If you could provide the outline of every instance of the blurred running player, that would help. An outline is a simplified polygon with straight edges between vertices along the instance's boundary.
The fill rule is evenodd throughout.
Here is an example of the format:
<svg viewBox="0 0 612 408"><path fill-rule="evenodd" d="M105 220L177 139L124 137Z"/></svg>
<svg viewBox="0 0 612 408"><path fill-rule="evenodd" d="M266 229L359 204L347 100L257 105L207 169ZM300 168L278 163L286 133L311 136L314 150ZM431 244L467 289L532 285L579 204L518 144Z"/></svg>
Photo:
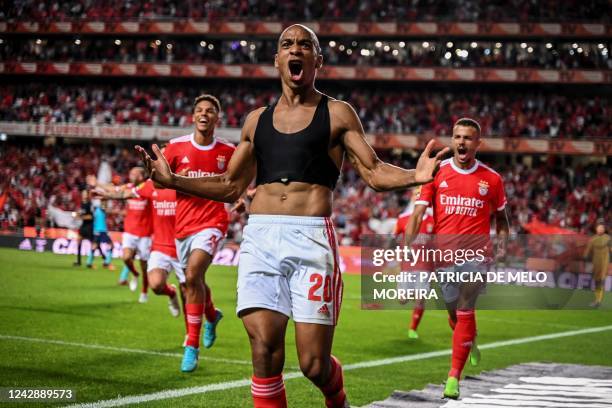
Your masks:
<svg viewBox="0 0 612 408"><path fill-rule="evenodd" d="M205 282L206 272L211 263L219 243L225 236L229 222L229 216L223 203L197 197L177 189L176 228L176 247L181 267L185 270L186 280L185 294L186 298L186 314L188 326L188 335L181 367L182 372L193 372L197 367L203 314L206 320L203 343L206 348L212 347L216 339L216 328L223 315L221 310L215 308L210 288ZM221 105L217 98L211 95L200 95L195 99L193 109L194 133L170 140L163 154L170 166L171 171L179 174L187 169L187 177L216 177L225 172L235 149L233 145L214 137L214 132L221 110Z"/></svg>
<svg viewBox="0 0 612 408"><path fill-rule="evenodd" d="M467 239L471 243L484 240L488 242L491 226L491 216L494 216L499 245L497 249L496 257L501 258L505 256L505 244L509 229L505 207L506 203L503 181L499 174L476 159L476 153L481 142L481 126L474 120L464 117L454 124L451 142L453 157L442 162L433 182L423 186L415 202L413 218L406 231L407 236L414 236L419 229L427 207L433 207L434 223L434 233L438 236L437 240L461 240L462 247ZM449 314L449 323L453 331L451 366L443 396L455 399L459 397L459 382L463 368L471 351L471 363L477 364L481 356L475 344L476 333L475 302L485 283L471 282L462 284L450 283L442 283L441 287ZM488 266L481 264L467 263L459 267L453 265L440 268L447 271L479 271Z"/></svg>
<svg viewBox="0 0 612 408"><path fill-rule="evenodd" d="M604 220L598 220L596 227L596 235L589 240L584 256L587 259L591 259L593 267L592 273L593 275L595 298L590 306L596 308L600 306L603 299L605 280L608 274L610 254L612 247L612 242L609 235L607 234Z"/></svg>
<svg viewBox="0 0 612 408"><path fill-rule="evenodd" d="M177 318L180 314L178 296L184 290L185 276L177 258L175 243L175 225L176 191L169 189L157 189L150 179L128 191L106 192L98 193L103 197L109 199L121 199L125 200L136 199L145 199L150 200L153 210L153 240L147 269L148 281L151 288L155 294L169 296L168 305L171 314ZM178 291L175 285L167 283L167 277L172 270L175 274L181 287L181 291Z"/></svg>
<svg viewBox="0 0 612 408"><path fill-rule="evenodd" d="M413 246L421 246L427 244L428 235L432 234L434 225L433 220L433 210L429 206L424 215L418 232L418 236L408 238L405 233L408 225L412 220L412 216L414 208L414 200L412 200L407 209L399 215L394 232L395 236L401 236L402 242L411 241ZM418 339L419 337L417 330L425 310L425 299L419 298L414 301L414 305L411 322L408 333L409 339ZM409 272L415 274L422 272L433 272L434 268L433 264L419 260L414 266L410 265L402 265L402 272ZM405 282L398 282L398 289L429 289L429 282L416 281L415 283ZM413 197L417 196L420 191L420 187L416 188ZM405 299L399 302L403 304L407 302Z"/></svg>
<svg viewBox="0 0 612 408"><path fill-rule="evenodd" d="M112 257L113 243L108 234L108 230L106 220L106 205L102 200L99 204L94 206L93 217L93 241L86 265L89 268L93 268L94 255L97 249L104 260L103 266L106 268L112 269ZM107 252L103 251L102 244L108 244L110 247Z"/></svg>
<svg viewBox="0 0 612 408"><path fill-rule="evenodd" d="M331 215L333 194L345 152L354 166L369 186L378 191L388 191L429 182L445 151L429 159L433 143L428 144L417 165L417 170L407 170L381 162L368 144L358 116L348 103L335 100L317 91L314 86L315 77L322 64L321 48L314 32L303 25L291 25L279 37L275 66L281 75L282 95L275 104L257 109L249 114L242 129L241 141L225 173L219 176L181 177L171 172L175 166L169 156L169 165L154 144L155 161L142 148L137 147L155 181L181 192L217 201L236 202L256 175L256 194L250 206L250 218L244 231L239 260L237 314L242 320L250 340L254 372L251 391L255 407L287 407L282 373L285 357L285 333L289 318L293 317L300 368L306 377L322 391L327 407L348 407L340 362L331 353L333 336L339 313L342 294L342 285L336 240Z"/></svg>
<svg viewBox="0 0 612 408"><path fill-rule="evenodd" d="M140 197L127 198L132 189L143 183L146 178L143 167L133 167L129 173L129 183L115 188L103 188L104 191L113 191L119 193L114 195L119 199L127 199L127 204L124 218L123 233L123 260L125 265L120 275L119 284L124 284L130 271L134 277L130 282L130 289L135 292L137 288L137 279L140 274L135 268L134 261L137 254L139 255L142 275L142 282L141 293L139 297L139 302L143 303L147 302L148 298L147 294L148 290L147 263L150 254L152 229L152 213L150 200Z"/></svg>
<svg viewBox="0 0 612 408"><path fill-rule="evenodd" d="M83 240L89 240L92 246L93 244L93 217L92 204L90 200L90 194L88 190L83 190L81 193L81 207L79 212L74 216L82 221L81 225L79 228L79 233L77 245L77 260L74 264L74 266L80 266L81 262L82 244Z"/></svg>

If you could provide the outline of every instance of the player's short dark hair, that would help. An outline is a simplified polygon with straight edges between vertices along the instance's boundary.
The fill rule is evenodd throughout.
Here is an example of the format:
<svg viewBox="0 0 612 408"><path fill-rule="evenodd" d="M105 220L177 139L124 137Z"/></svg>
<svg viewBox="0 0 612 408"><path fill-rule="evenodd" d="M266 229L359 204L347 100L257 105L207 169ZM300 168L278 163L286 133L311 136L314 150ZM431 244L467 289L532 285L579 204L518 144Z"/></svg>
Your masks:
<svg viewBox="0 0 612 408"><path fill-rule="evenodd" d="M465 117L467 118L462 118L456 121L453 127L453 128L457 126L471 127L477 130L479 137L481 134L481 128L479 124L476 120L469 118Z"/></svg>
<svg viewBox="0 0 612 408"><path fill-rule="evenodd" d="M214 96L210 94L201 94L195 98L193 106L193 110L195 111L195 109L198 104L199 103L203 101L208 101L214 105L218 113L222 112L221 111L221 105L219 99Z"/></svg>
<svg viewBox="0 0 612 408"><path fill-rule="evenodd" d="M280 48L280 41L284 33L289 29L294 27L298 27L307 32L308 32L311 38L314 47L317 52L317 55L322 55L322 51L319 40L315 32L310 28L302 24L294 24L284 29L279 36L277 42L277 48Z"/></svg>

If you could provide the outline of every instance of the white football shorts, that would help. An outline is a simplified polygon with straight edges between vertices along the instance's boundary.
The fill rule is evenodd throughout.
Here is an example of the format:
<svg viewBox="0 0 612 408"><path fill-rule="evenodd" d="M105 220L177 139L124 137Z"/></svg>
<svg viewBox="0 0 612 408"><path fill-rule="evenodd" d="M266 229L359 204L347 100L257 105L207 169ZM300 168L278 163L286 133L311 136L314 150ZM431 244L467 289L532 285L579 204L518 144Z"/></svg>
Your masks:
<svg viewBox="0 0 612 408"><path fill-rule="evenodd" d="M217 249L218 245L224 238L224 233L220 230L216 228L207 228L203 230L184 238L175 240L177 253L180 264L184 270L186 269L189 256L191 252L197 249L200 249L213 256Z"/></svg>
<svg viewBox="0 0 612 408"><path fill-rule="evenodd" d="M148 261L150 254L152 241L151 237L140 237L129 233L123 232L122 237L122 247L131 249L135 250L140 259L144 261Z"/></svg>
<svg viewBox="0 0 612 408"><path fill-rule="evenodd" d="M155 250L151 252L147 266L147 272L150 272L154 269L161 269L167 272L174 271L179 283L185 283L185 276L184 271L179 262L177 258L174 258L160 251L155 251Z"/></svg>
<svg viewBox="0 0 612 408"><path fill-rule="evenodd" d="M276 215L251 215L243 232L238 269L237 306L237 315L246 309L261 308L276 311L292 318L295 322L336 325L340 309L343 290L343 285L339 263L338 247L332 221L326 217L280 216Z"/></svg>

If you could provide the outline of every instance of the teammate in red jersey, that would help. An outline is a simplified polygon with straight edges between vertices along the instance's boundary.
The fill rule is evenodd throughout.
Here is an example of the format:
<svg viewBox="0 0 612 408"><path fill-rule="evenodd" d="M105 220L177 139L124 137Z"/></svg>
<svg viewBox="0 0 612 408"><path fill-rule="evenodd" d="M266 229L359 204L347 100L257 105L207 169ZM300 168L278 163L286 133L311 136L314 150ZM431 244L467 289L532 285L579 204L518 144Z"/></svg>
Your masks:
<svg viewBox="0 0 612 408"><path fill-rule="evenodd" d="M149 285L155 294L169 296L168 305L171 314L177 318L180 314L180 308L177 293L182 295L184 288L185 278L183 270L177 258L175 242L175 226L176 192L170 189L156 189L152 181L148 180L128 191L108 192L98 192L103 198L112 199L145 199L150 200L153 211L153 238L149 260L147 264L147 272ZM167 278L171 270L175 273L181 287L181 291L177 291L176 286L167 283Z"/></svg>
<svg viewBox="0 0 612 408"><path fill-rule="evenodd" d="M428 235L433 233L434 224L433 219L433 210L428 206L424 215L416 238L409 238L413 245L422 245L427 243ZM412 314L411 322L408 333L408 337L412 339L418 339L419 337L417 330L425 310L425 300L419 297L415 302ZM405 232L409 221L413 213L414 207L414 199L405 211L399 215L394 231L394 235L402 237L402 242L406 241ZM407 272L409 268L411 273L426 272L432 272L434 267L430 262L419 261L414 265L402 265L402 272ZM398 289L429 289L430 286L428 282L418 282L412 283L403 281L398 283ZM420 186L415 191L414 196L418 195L420 191ZM405 300L399 302L403 304L407 302Z"/></svg>
<svg viewBox="0 0 612 408"><path fill-rule="evenodd" d="M121 284L125 281L127 273L126 268L132 273L135 278L130 283L130 289L134 292L137 288L137 277L141 274L135 269L134 260L137 254L139 255L142 275L142 284L139 302L143 303L147 302L148 281L147 276L147 262L150 254L152 230L153 226L152 221L151 205L149 200L145 198L127 198L130 194L131 190L145 181L145 173L143 167L133 167L129 173L129 183L119 187L115 188L102 187L102 191L119 193L118 198L123 198L127 200L123 229L123 259L125 266L121 274L119 283ZM99 188L97 192L101 192Z"/></svg>
<svg viewBox="0 0 612 408"><path fill-rule="evenodd" d="M216 338L216 326L223 316L222 312L214 307L211 291L205 281L205 274L212 260L218 244L224 237L228 227L229 217L223 203L188 195L179 191L175 194L177 199L176 218L176 244L179 260L186 273L186 315L188 323L188 336L181 371L190 372L196 369L199 353L199 346L203 313L206 319L203 343L206 348L212 347ZM201 95L195 99L193 119L195 124L195 133L170 140L163 153L173 172L180 173L188 169L186 177L213 177L224 173L235 149L232 145L214 137L214 129L219 117L221 107L219 101L213 95Z"/></svg>
<svg viewBox="0 0 612 408"><path fill-rule="evenodd" d="M432 205L434 214L434 233L443 240L459 240L464 241L459 245L465 246L465 240L470 245L480 242L488 241L491 228L491 216L494 215L499 244L495 256L500 258L505 256L505 243L508 235L509 225L505 209L506 203L503 181L499 174L476 159L476 153L481 142L481 126L474 120L465 117L455 123L451 140L453 157L442 162L433 182L423 186L415 204L414 214L407 227L407 234L411 236L418 231L426 208ZM442 282L441 286L449 314L449 324L454 328L451 367L445 387L444 396L450 398L459 398L459 380L466 361L475 342L476 333L475 302L485 283L471 282L462 284ZM467 271L477 271L487 267L482 264L465 263L460 269ZM477 363L480 354L475 346L472 351L471 363ZM457 267L445 265L442 269L458 271ZM488 255L493 256L492 250Z"/></svg>
<svg viewBox="0 0 612 408"><path fill-rule="evenodd" d="M303 25L292 25L283 31L278 41L275 65L280 73L283 94L274 105L257 109L249 114L242 129L241 142L223 175L193 178L177 176L154 144L153 151L157 157L154 161L141 147L137 147L154 180L178 191L218 201L233 202L239 198L256 175L257 190L250 208L249 224L244 229L239 261L237 314L242 320L248 335L252 351L253 373L251 391L255 407L288 407L282 374L285 358L285 335L289 318L295 321L296 343L300 367L305 376L323 392L326 407L348 407L343 384L342 365L331 353L334 331L338 320L343 288L334 229L330 218L333 200L333 190L337 182L345 153L366 183L376 191L389 191L429 182L446 149L429 158L434 143L429 143L419 159L416 170L407 170L382 162L367 142L358 116L347 103L330 98L314 88L317 73L323 62L320 44L314 32Z"/></svg>

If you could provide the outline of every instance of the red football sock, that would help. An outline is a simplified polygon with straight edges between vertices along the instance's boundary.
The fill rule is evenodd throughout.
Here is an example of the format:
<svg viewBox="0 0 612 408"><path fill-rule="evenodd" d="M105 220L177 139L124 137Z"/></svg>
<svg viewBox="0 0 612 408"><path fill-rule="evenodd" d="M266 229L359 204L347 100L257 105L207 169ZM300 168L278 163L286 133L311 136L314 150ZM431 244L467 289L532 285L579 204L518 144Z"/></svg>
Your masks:
<svg viewBox="0 0 612 408"><path fill-rule="evenodd" d="M166 283L166 284L163 290L163 294L171 298L172 298L176 296L176 292L175 288Z"/></svg>
<svg viewBox="0 0 612 408"><path fill-rule="evenodd" d="M476 333L475 311L471 308L466 310L457 310L457 323L453 335L453 340L451 364L451 369L449 372L449 377L454 377L460 379L462 371L469 355Z"/></svg>
<svg viewBox="0 0 612 408"><path fill-rule="evenodd" d="M282 374L273 377L261 378L254 376L252 378L251 392L253 400L254 408L286 408L287 405L285 389Z"/></svg>
<svg viewBox="0 0 612 408"><path fill-rule="evenodd" d="M188 337L186 345L194 347L199 348L201 328L202 326L202 317L204 308L204 304L186 304L185 309L186 309L187 327L187 331Z"/></svg>
<svg viewBox="0 0 612 408"><path fill-rule="evenodd" d="M215 321L217 313L214 305L210 288L206 285L205 284L206 295L206 299L204 313L207 321L211 323Z"/></svg>
<svg viewBox="0 0 612 408"><path fill-rule="evenodd" d="M321 390L325 397L325 403L327 408L343 407L346 400L346 394L343 387L343 373L341 364L336 357L332 355L331 358L331 370L329 378L326 384L320 387Z"/></svg>
<svg viewBox="0 0 612 408"><path fill-rule="evenodd" d="M422 306L418 306L413 309L412 318L410 329L414 330L416 331L418 327L424 313L424 307Z"/></svg>
<svg viewBox="0 0 612 408"><path fill-rule="evenodd" d="M450 317L452 316L448 316L448 322L451 329L452 330L454 331L455 330L456 322Z"/></svg>

